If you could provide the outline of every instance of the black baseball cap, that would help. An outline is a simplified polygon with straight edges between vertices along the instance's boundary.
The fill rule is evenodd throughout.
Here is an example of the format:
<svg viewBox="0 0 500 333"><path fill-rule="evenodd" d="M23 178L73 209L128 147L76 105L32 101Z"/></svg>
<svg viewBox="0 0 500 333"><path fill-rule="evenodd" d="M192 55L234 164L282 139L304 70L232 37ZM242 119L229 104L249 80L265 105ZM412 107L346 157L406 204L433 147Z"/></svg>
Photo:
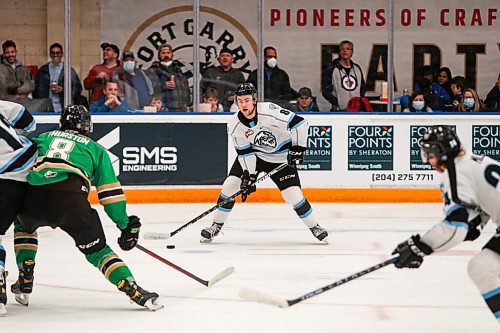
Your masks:
<svg viewBox="0 0 500 333"><path fill-rule="evenodd" d="M125 51L122 56L122 59L125 60L130 57L133 59L135 59L134 53L131 51Z"/></svg>
<svg viewBox="0 0 500 333"><path fill-rule="evenodd" d="M306 87L302 87L302 89L301 87L298 93L299 97L301 96L312 97L312 92L310 88Z"/></svg>
<svg viewBox="0 0 500 333"><path fill-rule="evenodd" d="M219 51L219 55L221 55L223 53L228 53L232 55L233 55L233 51L228 48L225 47L223 48Z"/></svg>
<svg viewBox="0 0 500 333"><path fill-rule="evenodd" d="M109 43L105 42L100 45L100 46L102 50L105 50L106 48L110 48L114 50L114 51L119 57L120 52L119 48L114 44Z"/></svg>

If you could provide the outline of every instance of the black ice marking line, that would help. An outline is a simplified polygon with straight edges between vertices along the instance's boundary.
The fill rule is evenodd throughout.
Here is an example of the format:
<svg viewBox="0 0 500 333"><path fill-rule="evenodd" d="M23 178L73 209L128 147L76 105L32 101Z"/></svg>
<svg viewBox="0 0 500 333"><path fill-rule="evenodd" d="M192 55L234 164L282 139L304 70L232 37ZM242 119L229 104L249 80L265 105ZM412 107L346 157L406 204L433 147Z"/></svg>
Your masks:
<svg viewBox="0 0 500 333"><path fill-rule="evenodd" d="M135 246L140 250L148 254L158 260L164 263L178 271L184 274L200 283L208 287L210 287L230 275L234 272L234 267L229 267L219 273L209 280L205 280L187 271L173 263L151 251L145 248L139 244Z"/></svg>
<svg viewBox="0 0 500 333"><path fill-rule="evenodd" d="M388 265L393 264L397 261L398 257L394 257L392 258L373 266L332 283L293 299L286 299L277 297L248 288L242 288L239 293L240 297L247 300L253 301L276 306L283 308L287 308L305 300L318 295L343 284L375 271Z"/></svg>

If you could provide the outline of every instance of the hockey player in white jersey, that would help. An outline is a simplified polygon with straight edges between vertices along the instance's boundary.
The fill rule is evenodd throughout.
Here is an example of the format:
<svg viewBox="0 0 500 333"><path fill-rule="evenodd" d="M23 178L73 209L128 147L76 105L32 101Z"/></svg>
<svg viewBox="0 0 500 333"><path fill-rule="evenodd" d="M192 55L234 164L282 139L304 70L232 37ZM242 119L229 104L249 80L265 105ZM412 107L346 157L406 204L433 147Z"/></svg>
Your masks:
<svg viewBox="0 0 500 333"><path fill-rule="evenodd" d="M463 149L457 136L451 129L445 126L433 126L423 135L421 152L423 161L429 163L441 176L441 189L444 200L444 219L433 227L423 235L415 235L406 241L398 245L392 254L399 254L399 258L395 265L399 268L418 268L422 264L424 256L437 252L444 251L464 241L472 241L479 237L481 228L490 220L497 225L496 233L486 244L481 251L471 259L468 265L469 276L479 289L488 306L500 323L500 163L487 156L473 155Z"/></svg>
<svg viewBox="0 0 500 333"><path fill-rule="evenodd" d="M257 103L257 91L251 83L242 83L235 90L236 100L240 111L235 114L228 122L228 131L238 155L223 185L218 201L222 202L239 190L243 190L242 201L246 201L248 195L256 190L255 183L260 172L269 172L284 163L289 164L285 167L270 177L280 190L285 201L292 206L296 213L318 240L326 242L328 232L317 223L310 204L302 194L299 176L295 166L303 162L303 154L307 145L308 124L305 119L273 103ZM236 201L232 200L225 204L215 212L212 226L201 231L201 243L210 243L219 233Z"/></svg>
<svg viewBox="0 0 500 333"><path fill-rule="evenodd" d="M20 211L23 196L27 185L26 181L26 177L32 166L37 156L37 147L28 139L22 135L32 132L36 127L35 121L29 112L20 104L4 101L0 101L0 216L0 315L6 313L5 305L7 301L6 286L6 278L5 265L6 253L2 244L2 237L9 228ZM32 241L36 242L36 234L31 234L28 238Z"/></svg>

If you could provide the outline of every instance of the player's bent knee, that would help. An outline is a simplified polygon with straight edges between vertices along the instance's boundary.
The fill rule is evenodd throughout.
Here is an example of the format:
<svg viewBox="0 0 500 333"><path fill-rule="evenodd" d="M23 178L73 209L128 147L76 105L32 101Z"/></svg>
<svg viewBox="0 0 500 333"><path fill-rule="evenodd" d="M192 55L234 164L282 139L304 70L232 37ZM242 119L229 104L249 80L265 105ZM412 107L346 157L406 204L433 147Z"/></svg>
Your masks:
<svg viewBox="0 0 500 333"><path fill-rule="evenodd" d="M228 197L239 191L240 187L241 179L235 176L231 175L229 175L224 182L222 188L221 194L227 198Z"/></svg>
<svg viewBox="0 0 500 333"><path fill-rule="evenodd" d="M500 257L498 254L489 249L485 249L471 259L468 264L468 274L472 281L481 289L483 289L484 281L496 278L495 271L498 272L499 259Z"/></svg>

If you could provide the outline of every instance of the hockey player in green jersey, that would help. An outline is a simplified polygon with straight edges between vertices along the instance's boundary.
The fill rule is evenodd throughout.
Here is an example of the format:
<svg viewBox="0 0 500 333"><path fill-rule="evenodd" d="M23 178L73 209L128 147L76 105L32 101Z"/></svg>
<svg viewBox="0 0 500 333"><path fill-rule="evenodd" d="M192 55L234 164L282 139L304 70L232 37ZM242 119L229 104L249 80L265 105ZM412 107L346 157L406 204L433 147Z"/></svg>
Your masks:
<svg viewBox="0 0 500 333"><path fill-rule="evenodd" d="M60 130L55 130L44 133L34 139L38 149L38 157L32 170L27 177L29 186L23 202L23 210L19 217L21 223L26 231L32 232L41 226L59 227L73 238L77 247L91 264L98 268L110 282L114 284L134 302L151 310L157 310L163 307L158 301L158 294L147 291L138 286L128 267L106 243L105 235L97 211L90 206L88 199L91 184L96 186L99 200L107 214L122 232L117 242L123 250L128 251L135 247L138 241L141 224L137 216L126 216L126 200L120 184L115 174L107 151L87 136L92 127L90 114L84 106L72 105L64 108L60 120Z"/></svg>

